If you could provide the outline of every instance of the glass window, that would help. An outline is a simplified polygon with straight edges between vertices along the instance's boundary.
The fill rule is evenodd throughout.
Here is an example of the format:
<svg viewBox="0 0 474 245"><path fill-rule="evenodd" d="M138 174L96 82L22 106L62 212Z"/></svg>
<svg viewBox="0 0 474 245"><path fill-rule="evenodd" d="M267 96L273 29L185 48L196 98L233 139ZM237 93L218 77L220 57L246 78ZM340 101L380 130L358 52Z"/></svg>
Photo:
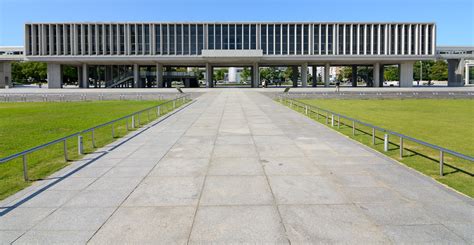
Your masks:
<svg viewBox="0 0 474 245"><path fill-rule="evenodd" d="M39 29L40 29L38 25L36 25L34 26L36 35L35 36L36 42L35 40L36 44L36 54L39 54L40 48L40 36Z"/></svg>
<svg viewBox="0 0 474 245"><path fill-rule="evenodd" d="M137 40L138 44L138 54L143 54L143 28L142 30L143 26L141 25L137 25L137 29L138 41Z"/></svg>
<svg viewBox="0 0 474 245"><path fill-rule="evenodd" d="M305 55L308 55L309 53L309 25L304 25L303 32L304 30L303 39L303 51Z"/></svg>
<svg viewBox="0 0 474 245"><path fill-rule="evenodd" d="M374 32L374 36L373 40L374 42L373 49L373 54L378 54L378 44L379 46L378 37L379 37L378 32L378 25L374 25L373 27L374 29L373 34Z"/></svg>
<svg viewBox="0 0 474 245"><path fill-rule="evenodd" d="M45 37L46 43L46 53L48 56L51 52L50 51L50 44L49 40L50 40L49 28L50 30L49 25L46 25L45 27L45 31L46 39Z"/></svg>
<svg viewBox="0 0 474 245"><path fill-rule="evenodd" d="M261 25L261 36L260 41L261 39L260 45L263 50L263 54L266 55L267 53L267 25Z"/></svg>
<svg viewBox="0 0 474 245"><path fill-rule="evenodd" d="M177 42L177 48L176 53L177 55L181 55L183 54L182 51L182 44L183 46L182 37L182 25L177 25L176 34L177 32L176 36Z"/></svg>
<svg viewBox="0 0 474 245"><path fill-rule="evenodd" d="M174 55L176 54L175 47L175 39L176 35L175 30L175 25L173 24L171 25L169 25L169 34L168 32L169 38L169 53L167 54Z"/></svg>
<svg viewBox="0 0 474 245"><path fill-rule="evenodd" d="M167 55L169 54L168 37L168 26L167 24L162 26L162 54Z"/></svg>
<svg viewBox="0 0 474 245"><path fill-rule="evenodd" d="M53 50L52 54L55 55L57 55L57 30L56 25L52 25L52 31L53 45L52 50Z"/></svg>
<svg viewBox="0 0 474 245"><path fill-rule="evenodd" d="M184 30L183 28L184 36L184 45L183 54L188 55L190 54L189 45L190 47L190 37L189 32L190 30L189 25L184 25Z"/></svg>
<svg viewBox="0 0 474 245"><path fill-rule="evenodd" d="M240 24L237 25L237 28L236 32L237 30L236 41L237 45L236 48L238 49L242 49L243 45L243 40L242 25Z"/></svg>
<svg viewBox="0 0 474 245"><path fill-rule="evenodd" d="M409 27L408 25L404 25L404 53L406 56L409 52Z"/></svg>
<svg viewBox="0 0 474 245"><path fill-rule="evenodd" d="M295 25L291 24L290 26L289 24L289 54L291 55L295 54Z"/></svg>
<svg viewBox="0 0 474 245"><path fill-rule="evenodd" d="M288 53L288 25L282 25L282 33L283 31L282 40L283 40L282 45L282 53L283 55L287 55Z"/></svg>
<svg viewBox="0 0 474 245"><path fill-rule="evenodd" d="M215 39L214 30L214 25L210 24L208 26L208 49L215 49L215 42L214 37Z"/></svg>
<svg viewBox="0 0 474 245"><path fill-rule="evenodd" d="M250 31L249 25L245 24L247 25L244 25L244 32L243 43L242 41L244 49L250 49L250 39L249 41L250 36L250 32L249 29Z"/></svg>
<svg viewBox="0 0 474 245"><path fill-rule="evenodd" d="M160 24L156 24L155 27L155 42L156 50L156 54L161 54L161 39L160 41L161 35L161 28Z"/></svg>
<svg viewBox="0 0 474 245"><path fill-rule="evenodd" d="M426 54L425 51L425 46L426 44L425 39L426 27L425 25L421 25L421 54Z"/></svg>
<svg viewBox="0 0 474 245"><path fill-rule="evenodd" d="M273 55L274 53L274 26L275 25L272 24L268 25L268 34L267 32L268 40L268 54Z"/></svg>
<svg viewBox="0 0 474 245"><path fill-rule="evenodd" d="M390 28L391 26L391 45L390 54L395 54L395 47L396 49L395 42L395 25L391 25Z"/></svg>
<svg viewBox="0 0 474 245"><path fill-rule="evenodd" d="M197 44L196 40L197 36L197 30L196 25L191 25L191 53L192 55L196 55L197 53Z"/></svg>
<svg viewBox="0 0 474 245"><path fill-rule="evenodd" d="M402 27L402 25L398 25L397 36L398 34L397 40L398 38L398 43L397 52L399 56L402 52L402 30L403 32Z"/></svg>
<svg viewBox="0 0 474 245"><path fill-rule="evenodd" d="M314 44L313 50L314 48L314 54L318 55L320 54L319 51L319 31L320 25L314 25L313 37L314 41L313 40Z"/></svg>
<svg viewBox="0 0 474 245"><path fill-rule="evenodd" d="M97 48L96 45L96 25L94 24L90 26L91 30L91 54L93 55L97 54L96 49Z"/></svg>
<svg viewBox="0 0 474 245"><path fill-rule="evenodd" d="M221 31L222 25L218 24L220 25L215 25L215 34L216 32L215 39L215 48L218 49L222 49L221 42L222 42L222 38Z"/></svg>
<svg viewBox="0 0 474 245"><path fill-rule="evenodd" d="M358 25L352 25L353 30L352 41L352 50L353 54L358 54L357 51L357 41L358 41L357 37L358 33L357 31Z"/></svg>
<svg viewBox="0 0 474 245"><path fill-rule="evenodd" d="M328 25L328 54L333 54L333 50L334 40L335 25Z"/></svg>
<svg viewBox="0 0 474 245"><path fill-rule="evenodd" d="M381 25L380 28L380 52L381 54L385 54L385 36L386 38L385 33L385 25Z"/></svg>
<svg viewBox="0 0 474 245"><path fill-rule="evenodd" d="M279 25L275 25L275 53L278 55L282 54L281 53L281 25L277 24Z"/></svg>
<svg viewBox="0 0 474 245"><path fill-rule="evenodd" d="M202 53L202 49L204 49L204 26L202 25L198 25L197 34L198 32L198 55L201 55Z"/></svg>
<svg viewBox="0 0 474 245"><path fill-rule="evenodd" d="M256 25L254 24L252 25L251 26L251 49L255 49L257 48L256 35L257 37Z"/></svg>
<svg viewBox="0 0 474 245"><path fill-rule="evenodd" d="M110 27L111 26L107 25L105 27L105 33L106 31L105 35L106 39L105 38L106 46L106 54L109 55L111 54L110 37L111 39L110 34Z"/></svg>
<svg viewBox="0 0 474 245"><path fill-rule="evenodd" d="M119 36L120 34L119 43L120 41L119 48L119 54L123 55L125 52L125 36L124 29L125 31L124 25L119 25Z"/></svg>
<svg viewBox="0 0 474 245"><path fill-rule="evenodd" d="M66 40L67 44L67 53L69 56L72 52L72 47L71 49L72 43L72 35L70 35L71 31L71 27L70 25L66 25L66 30L67 36L70 38Z"/></svg>
<svg viewBox="0 0 474 245"><path fill-rule="evenodd" d="M351 40L350 29L351 25L345 25L345 32L346 30L345 37L345 54L348 55L350 54L350 46Z"/></svg>
<svg viewBox="0 0 474 245"><path fill-rule="evenodd" d="M339 25L338 28L338 51L341 56L344 52L344 25Z"/></svg>
<svg viewBox="0 0 474 245"><path fill-rule="evenodd" d="M83 25L77 25L77 38L78 36L77 40L78 46L77 44L78 52L79 55L82 54L82 41L81 26Z"/></svg>
<svg viewBox="0 0 474 245"><path fill-rule="evenodd" d="M236 32L235 34L236 29L234 24L232 24L228 27L230 28L229 31L229 39L230 37L229 44L230 42L229 47L229 49L235 49L236 39L235 40L236 36Z"/></svg>
<svg viewBox="0 0 474 245"><path fill-rule="evenodd" d="M222 26L223 30L222 28L223 42L223 49L229 49L229 45L228 41L229 43L228 31L229 26L228 25L224 25Z"/></svg>
<svg viewBox="0 0 474 245"><path fill-rule="evenodd" d="M144 34L145 38L145 54L150 54L150 26L147 24L145 24L144 26L145 36ZM115 40L114 43L116 43Z"/></svg>
<svg viewBox="0 0 474 245"><path fill-rule="evenodd" d="M366 46L366 54L371 54L371 25L366 25L366 41L367 39Z"/></svg>
<svg viewBox="0 0 474 245"><path fill-rule="evenodd" d="M322 55L326 55L327 54L326 51L326 31L327 25L323 24L322 26L321 24L321 53Z"/></svg>
<svg viewBox="0 0 474 245"><path fill-rule="evenodd" d="M300 25L296 25L296 54L301 55L302 53L302 26Z"/></svg>
<svg viewBox="0 0 474 245"><path fill-rule="evenodd" d="M433 30L434 27L432 26L427 26L428 30L428 53L426 54L433 54L432 42Z"/></svg>

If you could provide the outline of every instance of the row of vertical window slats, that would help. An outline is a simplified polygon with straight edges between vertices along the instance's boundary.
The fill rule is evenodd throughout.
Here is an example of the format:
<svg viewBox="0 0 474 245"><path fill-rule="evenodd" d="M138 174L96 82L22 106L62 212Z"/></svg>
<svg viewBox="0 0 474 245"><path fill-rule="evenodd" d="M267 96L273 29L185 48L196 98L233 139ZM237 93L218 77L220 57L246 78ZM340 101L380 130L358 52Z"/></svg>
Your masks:
<svg viewBox="0 0 474 245"><path fill-rule="evenodd" d="M434 25L428 24L27 24L26 29L26 55L200 55L203 49L219 49L229 50L262 49L265 55L434 55Z"/></svg>

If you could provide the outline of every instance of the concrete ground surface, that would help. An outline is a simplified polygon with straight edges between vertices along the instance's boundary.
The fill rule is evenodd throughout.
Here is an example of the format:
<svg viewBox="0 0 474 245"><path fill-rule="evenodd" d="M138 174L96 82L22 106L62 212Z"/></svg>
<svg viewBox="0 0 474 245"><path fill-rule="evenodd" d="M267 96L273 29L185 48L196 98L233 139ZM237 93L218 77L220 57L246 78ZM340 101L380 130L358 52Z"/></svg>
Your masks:
<svg viewBox="0 0 474 245"><path fill-rule="evenodd" d="M0 232L0 243L39 243L43 244L62 243L120 244L127 243L189 244L210 243L446 243L472 244L474 231L474 203L472 199L457 193L416 172L405 167L340 134L289 109L254 91L237 90L211 91L204 94L187 107L159 123L133 133L57 173L47 180L41 181L1 203Z"/></svg>

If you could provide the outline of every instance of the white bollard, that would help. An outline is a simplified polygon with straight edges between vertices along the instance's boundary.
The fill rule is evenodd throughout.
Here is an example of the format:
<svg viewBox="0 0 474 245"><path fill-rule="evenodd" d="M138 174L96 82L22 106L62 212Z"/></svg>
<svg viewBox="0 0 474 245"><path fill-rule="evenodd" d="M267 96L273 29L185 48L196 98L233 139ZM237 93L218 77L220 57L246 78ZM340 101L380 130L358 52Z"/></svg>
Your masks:
<svg viewBox="0 0 474 245"><path fill-rule="evenodd" d="M384 136L384 150L386 153L389 149L389 136L390 135L386 134Z"/></svg>

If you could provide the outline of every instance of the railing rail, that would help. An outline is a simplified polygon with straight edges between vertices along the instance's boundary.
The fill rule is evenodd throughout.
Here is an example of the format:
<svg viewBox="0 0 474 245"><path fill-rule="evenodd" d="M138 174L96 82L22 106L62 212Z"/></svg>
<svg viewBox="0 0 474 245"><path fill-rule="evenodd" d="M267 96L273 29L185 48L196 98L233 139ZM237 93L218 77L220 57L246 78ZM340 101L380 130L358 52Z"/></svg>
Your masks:
<svg viewBox="0 0 474 245"><path fill-rule="evenodd" d="M79 154L82 154L82 135L91 132L92 134L92 144L95 145L94 132L96 129L111 125L118 122L123 120L127 120L127 131L130 129L128 124L130 119L132 120L132 128L136 127L135 118L139 121L140 115L146 111L149 119L150 110L155 110L158 118L160 116L162 111L161 108L169 104L175 109L178 103L185 104L189 97L188 93L173 99L155 106L149 107L107 122L63 137L31 148L8 156L0 158L0 165L17 158L23 157L23 164L24 178L26 182L28 179L28 172L26 158L27 155L34 152L52 145L63 142L64 146L64 156L65 160L68 160L67 144L67 140L77 136L78 138L78 150ZM113 126L112 129L112 137L115 137L115 131Z"/></svg>
<svg viewBox="0 0 474 245"><path fill-rule="evenodd" d="M388 135L399 137L400 141L400 157L403 157L403 141L406 140L414 142L419 144L439 151L440 153L439 161L440 165L440 175L443 176L444 154L446 153L471 162L474 162L474 157L463 154L446 148L423 141L397 132L390 130L365 122L359 120L339 113L302 102L296 100L289 97L291 95L285 94L280 94L277 99L282 103L287 103L291 107L296 106L304 110L305 114L307 115L310 113L316 113L318 117L321 116L326 117L326 123L329 119L329 115L331 115L331 125L334 126L335 124L335 120L337 120L337 126L340 127L340 118L348 120L352 122L351 126L354 134L356 129L356 124L361 125L368 127L372 129L372 143L374 144L375 140L375 136L376 130L385 133L384 142L385 146L383 151L388 151L389 138Z"/></svg>

